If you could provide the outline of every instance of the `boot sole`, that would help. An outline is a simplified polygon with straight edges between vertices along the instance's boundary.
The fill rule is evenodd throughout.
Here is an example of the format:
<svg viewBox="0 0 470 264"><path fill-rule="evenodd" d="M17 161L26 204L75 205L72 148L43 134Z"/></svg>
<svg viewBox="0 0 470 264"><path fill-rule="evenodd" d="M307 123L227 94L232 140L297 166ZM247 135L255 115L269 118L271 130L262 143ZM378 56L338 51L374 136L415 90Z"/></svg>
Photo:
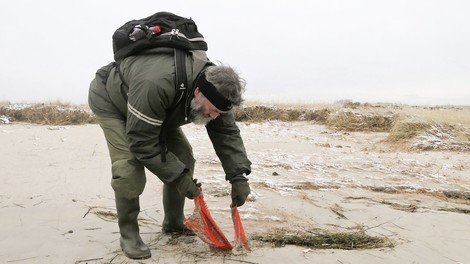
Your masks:
<svg viewBox="0 0 470 264"><path fill-rule="evenodd" d="M180 235L191 236L195 236L195 234L192 230L188 229L182 229L184 230L179 229L167 228L162 228L162 230L163 234L172 235Z"/></svg>
<svg viewBox="0 0 470 264"><path fill-rule="evenodd" d="M143 254L145 255L131 255L126 252L123 250L124 253L126 257L131 258L129 259L139 260L151 258L151 252L149 251L150 252Z"/></svg>

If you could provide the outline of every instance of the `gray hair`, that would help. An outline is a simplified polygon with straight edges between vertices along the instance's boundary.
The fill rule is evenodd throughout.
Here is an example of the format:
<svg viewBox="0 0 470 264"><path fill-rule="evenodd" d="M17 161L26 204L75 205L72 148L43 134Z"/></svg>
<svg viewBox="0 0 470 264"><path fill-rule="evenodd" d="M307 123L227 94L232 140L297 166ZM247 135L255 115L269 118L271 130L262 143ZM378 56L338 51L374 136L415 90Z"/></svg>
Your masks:
<svg viewBox="0 0 470 264"><path fill-rule="evenodd" d="M242 94L243 94L245 90L246 82L232 67L224 65L217 65L208 67L205 73L206 75L206 79L216 87L217 91L227 99L232 102L233 105L238 106L243 102Z"/></svg>

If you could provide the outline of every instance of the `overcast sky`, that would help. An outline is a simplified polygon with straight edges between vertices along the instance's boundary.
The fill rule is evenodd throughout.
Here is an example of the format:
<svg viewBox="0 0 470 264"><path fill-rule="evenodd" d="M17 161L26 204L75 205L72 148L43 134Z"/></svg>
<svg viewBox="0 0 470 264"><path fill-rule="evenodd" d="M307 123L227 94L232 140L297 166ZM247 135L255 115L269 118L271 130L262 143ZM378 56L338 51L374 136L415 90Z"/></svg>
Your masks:
<svg viewBox="0 0 470 264"><path fill-rule="evenodd" d="M470 104L470 0L336 0L305 0L275 1L237 0L232 1L210 0L180 0L162 1L82 0L78 1L54 0L17 0L0 2L0 101L21 102L36 102L59 101L79 104L86 103L89 84L98 68L113 60L111 37L115 29L129 20L142 18L160 11L167 11L194 19L209 45L208 56L214 61L219 61L235 67L247 81L246 99L268 102L313 103L327 103L339 100L351 100L359 102L379 102L440 105L447 104Z"/></svg>

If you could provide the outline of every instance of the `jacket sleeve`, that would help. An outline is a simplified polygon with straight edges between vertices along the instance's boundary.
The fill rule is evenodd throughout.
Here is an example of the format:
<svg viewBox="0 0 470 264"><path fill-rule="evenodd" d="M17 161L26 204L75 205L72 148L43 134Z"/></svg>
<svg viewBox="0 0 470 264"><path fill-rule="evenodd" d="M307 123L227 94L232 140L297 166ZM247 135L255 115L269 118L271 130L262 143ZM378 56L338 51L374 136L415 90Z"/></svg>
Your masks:
<svg viewBox="0 0 470 264"><path fill-rule="evenodd" d="M225 179L229 181L235 176L244 173L247 175L251 173L251 163L248 158L246 152L243 141L241 137L239 129L235 122L233 111L230 112L223 114L214 120L210 121L206 126L207 131L216 153L220 160L223 168L226 175Z"/></svg>
<svg viewBox="0 0 470 264"><path fill-rule="evenodd" d="M159 141L159 137L161 130L161 126L166 116L166 110L172 102L168 98L174 98L174 94L167 94L167 92L175 89L167 90L161 88L165 85L173 85L170 80L158 80L158 84L148 80L134 83L128 94L127 115L127 124L126 129L130 150L143 165L165 183L169 183L178 178L185 169L185 165L171 152L166 152L166 162L162 162L161 155L162 151Z"/></svg>

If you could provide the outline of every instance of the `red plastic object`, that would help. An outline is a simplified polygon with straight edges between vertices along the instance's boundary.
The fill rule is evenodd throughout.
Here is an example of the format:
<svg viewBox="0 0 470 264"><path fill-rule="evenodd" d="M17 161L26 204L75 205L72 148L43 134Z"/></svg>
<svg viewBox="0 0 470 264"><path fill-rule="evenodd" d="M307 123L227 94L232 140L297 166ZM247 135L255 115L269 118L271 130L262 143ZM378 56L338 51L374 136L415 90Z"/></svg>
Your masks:
<svg viewBox="0 0 470 264"><path fill-rule="evenodd" d="M161 27L159 26L153 26L155 27L151 27L150 30L155 34L159 34L161 31Z"/></svg>
<svg viewBox="0 0 470 264"><path fill-rule="evenodd" d="M237 207L235 206L236 207L232 207L231 212L232 210L232 219L234 224L235 234L235 247L242 246L246 249L246 250L251 251L251 249L248 244L244 230L240 217Z"/></svg>
<svg viewBox="0 0 470 264"><path fill-rule="evenodd" d="M213 219L203 198L202 193L201 195L194 197L195 208L193 214L188 218L184 220L184 224L190 229L202 240L207 243L212 247L219 250L228 251L232 249L232 246L223 233L219 228Z"/></svg>

